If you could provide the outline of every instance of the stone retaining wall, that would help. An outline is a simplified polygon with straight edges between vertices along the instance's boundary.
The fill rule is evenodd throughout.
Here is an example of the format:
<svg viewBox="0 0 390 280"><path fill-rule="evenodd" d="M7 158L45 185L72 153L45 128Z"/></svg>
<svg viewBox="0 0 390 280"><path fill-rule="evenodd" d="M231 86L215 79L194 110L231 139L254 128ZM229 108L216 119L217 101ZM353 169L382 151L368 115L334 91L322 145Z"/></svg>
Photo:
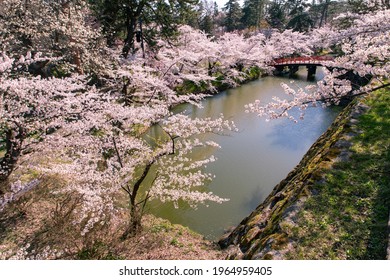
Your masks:
<svg viewBox="0 0 390 280"><path fill-rule="evenodd" d="M359 116L367 110L368 106L355 100L344 109L329 128L312 146L297 166L274 189L265 201L261 204L232 231L221 238L218 242L222 248L229 248L229 259L285 259L285 255L289 250L293 241L289 239L288 234L280 224L294 224L296 216L306 199L317 192L313 186L323 179L324 169L330 169L335 162L348 160L350 153L351 139L360 132L357 125Z"/></svg>

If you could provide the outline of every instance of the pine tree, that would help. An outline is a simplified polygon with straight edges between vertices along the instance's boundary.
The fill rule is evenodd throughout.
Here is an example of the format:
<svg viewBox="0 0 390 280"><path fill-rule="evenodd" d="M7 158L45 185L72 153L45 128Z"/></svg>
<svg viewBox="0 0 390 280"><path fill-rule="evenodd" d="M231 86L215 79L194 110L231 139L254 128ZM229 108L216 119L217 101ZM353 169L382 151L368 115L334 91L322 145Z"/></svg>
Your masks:
<svg viewBox="0 0 390 280"><path fill-rule="evenodd" d="M274 1L276 2L271 2L270 7L269 5L267 16L266 18L268 23L272 28L276 28L280 30L284 27L286 16L284 11L283 4L282 2Z"/></svg>
<svg viewBox="0 0 390 280"><path fill-rule="evenodd" d="M130 52L135 52L135 37L137 33L138 38L143 40L150 46L154 46L157 35L168 38L176 34L178 24L187 23L191 17L196 4L198 4L198 0L168 0L170 1L158 0L151 1L145 0L116 0L112 1L104 0L89 0L94 7L96 14L103 24L103 29L110 43L118 37L124 40L124 45L122 51L122 56L127 57ZM142 34L139 33L141 28L141 21L143 25L143 30Z"/></svg>
<svg viewBox="0 0 390 280"><path fill-rule="evenodd" d="M289 15L290 19L287 25L287 28L292 29L295 31L304 32L308 31L309 30L314 26L314 22L310 15L307 11L307 8L311 5L302 0L288 0L286 4L287 7L289 11Z"/></svg>
<svg viewBox="0 0 390 280"><path fill-rule="evenodd" d="M199 27L200 29L208 34L212 34L214 29L215 9L215 2L212 2L207 0L203 0L200 4L199 14Z"/></svg>
<svg viewBox="0 0 390 280"><path fill-rule="evenodd" d="M261 21L264 17L265 0L246 0L244 3L243 11L243 15L241 19L242 22L244 27L252 27L259 28L260 26Z"/></svg>
<svg viewBox="0 0 390 280"><path fill-rule="evenodd" d="M238 29L241 27L240 20L242 16L242 13L241 8L237 0L230 0L225 4L224 11L226 12L226 16L224 24L226 28L227 31L230 32Z"/></svg>

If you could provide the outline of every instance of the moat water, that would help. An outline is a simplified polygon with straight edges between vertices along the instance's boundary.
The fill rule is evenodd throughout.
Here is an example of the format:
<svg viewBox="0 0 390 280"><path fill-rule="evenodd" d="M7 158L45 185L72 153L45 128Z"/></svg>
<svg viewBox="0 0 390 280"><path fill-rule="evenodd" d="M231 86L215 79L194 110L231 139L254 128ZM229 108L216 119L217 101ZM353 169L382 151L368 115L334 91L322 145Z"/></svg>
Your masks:
<svg viewBox="0 0 390 280"><path fill-rule="evenodd" d="M303 156L320 135L327 129L339 112L339 108L324 108L320 106L306 109L305 119L294 124L291 120L285 119L273 120L268 122L252 113L245 113L244 105L259 99L263 102L271 101L273 96L286 97L280 84L293 82L292 87L302 87L315 83L306 81L306 70L302 69L294 80L282 77L265 77L236 88L225 91L204 100L201 109L192 105L184 104L174 108L176 112L184 112L194 118L212 117L217 118L222 114L230 120L234 121L239 131L232 133L228 136L216 135L207 135L208 139L215 141L221 145L221 149L203 151L199 153L214 153L218 160L208 165L207 172L213 173L217 177L210 183L205 188L221 197L231 199L223 204L211 203L207 206L201 205L196 210L182 205L177 209L171 204L164 204L157 202L150 203L148 211L160 217L168 219L172 222L186 226L210 239L214 240L223 234L224 230L240 223L242 219L252 212L270 193L275 186L297 165ZM317 71L316 80L321 79L323 75L321 71ZM299 116L298 108L294 113Z"/></svg>

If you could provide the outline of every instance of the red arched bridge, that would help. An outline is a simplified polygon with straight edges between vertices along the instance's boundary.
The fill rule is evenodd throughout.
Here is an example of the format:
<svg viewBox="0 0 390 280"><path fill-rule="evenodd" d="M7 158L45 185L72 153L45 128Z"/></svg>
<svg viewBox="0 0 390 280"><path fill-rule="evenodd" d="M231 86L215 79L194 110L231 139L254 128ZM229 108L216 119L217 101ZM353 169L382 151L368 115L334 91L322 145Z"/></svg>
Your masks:
<svg viewBox="0 0 390 280"><path fill-rule="evenodd" d="M291 76L298 71L300 66L304 66L308 69L308 73L307 78L309 79L313 78L316 73L316 66L323 66L325 62L334 60L334 58L330 56L309 56L307 57L297 57L279 58L272 61L269 65L275 67L275 74L282 74L287 73Z"/></svg>

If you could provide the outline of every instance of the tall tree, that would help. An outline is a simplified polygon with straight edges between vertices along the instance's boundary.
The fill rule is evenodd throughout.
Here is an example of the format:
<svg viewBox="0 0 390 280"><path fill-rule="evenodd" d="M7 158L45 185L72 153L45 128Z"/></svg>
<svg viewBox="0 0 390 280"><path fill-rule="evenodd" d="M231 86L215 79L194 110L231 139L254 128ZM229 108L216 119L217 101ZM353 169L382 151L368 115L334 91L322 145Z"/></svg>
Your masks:
<svg viewBox="0 0 390 280"><path fill-rule="evenodd" d="M204 0L200 3L199 16L199 27L200 29L208 34L212 34L214 30L215 20L218 16L219 13L217 4L214 2L208 0Z"/></svg>
<svg viewBox="0 0 390 280"><path fill-rule="evenodd" d="M328 9L331 1L330 0L326 0L322 3L321 16L319 24L319 27L322 27L324 23L325 24L326 24L328 17Z"/></svg>
<svg viewBox="0 0 390 280"><path fill-rule="evenodd" d="M252 27L259 28L262 20L264 18L265 8L265 1L263 0L247 0L244 2L243 11L243 15L241 20L245 28L246 27Z"/></svg>
<svg viewBox="0 0 390 280"><path fill-rule="evenodd" d="M104 26L104 30L108 39L113 40L117 36L124 36L124 45L122 51L122 56L127 57L129 53L135 51L135 39L137 33L137 40L145 40L151 47L155 42L156 36L162 36L167 38L175 34L178 24L185 23L189 18L193 9L199 0L171 0L167 1L161 0L142 0L138 1L134 0L117 0L113 1L101 0L89 0L93 5L99 19L101 19Z"/></svg>
<svg viewBox="0 0 390 280"><path fill-rule="evenodd" d="M313 19L311 17L307 10L310 4L307 3L303 0L289 0L286 2L286 6L289 12L289 15L288 13L290 19L287 25L287 28L293 29L295 31L304 32L310 30L314 25Z"/></svg>
<svg viewBox="0 0 390 280"><path fill-rule="evenodd" d="M285 16L284 6L282 1L273 1L275 2L271 2L268 9L266 18L271 27L279 29L279 30L283 28L286 20L286 14Z"/></svg>
<svg viewBox="0 0 390 280"><path fill-rule="evenodd" d="M229 0L225 5L223 9L225 11L226 15L224 26L225 26L227 31L230 32L239 29L241 26L240 19L241 21L242 13L241 8L237 0Z"/></svg>

